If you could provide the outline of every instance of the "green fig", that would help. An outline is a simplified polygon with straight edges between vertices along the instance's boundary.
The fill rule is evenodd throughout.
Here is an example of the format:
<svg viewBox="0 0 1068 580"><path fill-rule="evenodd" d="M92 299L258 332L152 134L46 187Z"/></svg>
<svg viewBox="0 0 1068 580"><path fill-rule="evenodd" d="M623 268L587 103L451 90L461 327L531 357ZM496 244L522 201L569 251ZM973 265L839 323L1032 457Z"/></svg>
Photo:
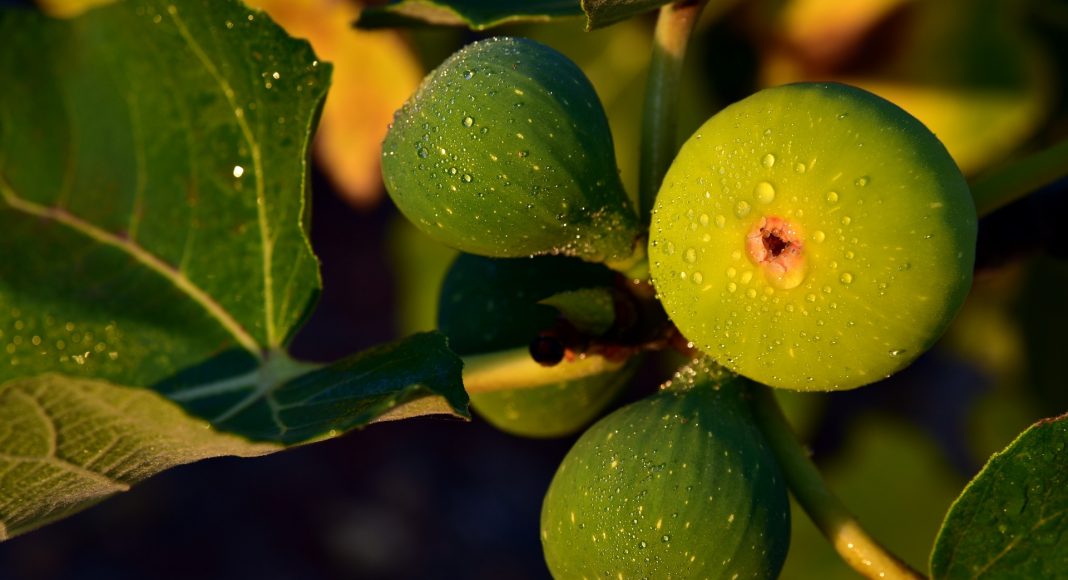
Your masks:
<svg viewBox="0 0 1068 580"><path fill-rule="evenodd" d="M544 500L541 520L542 542L547 563L554 578L775 578L783 565L789 544L790 513L785 482L746 402L747 380L699 365L681 370L672 384L654 396L615 411L587 430L563 460Z"/></svg>
<svg viewBox="0 0 1068 580"><path fill-rule="evenodd" d="M666 311L684 335L700 349L738 373L768 385L803 390L849 389L876 381L901 369L933 345L949 324L970 290L978 221L969 189L955 163L935 136L904 110L870 93L838 84L796 84L765 90L728 107L707 121L683 146L664 179L654 210L650 239L651 274Z"/></svg>
<svg viewBox="0 0 1068 580"><path fill-rule="evenodd" d="M468 253L496 257L562 254L625 269L645 252L636 242L641 233L636 215L619 179L607 118L591 84L576 65L555 50L536 42L514 38L491 38L464 47L429 74L415 94L396 115L383 145L382 168L386 188L402 213L419 228L438 241Z"/></svg>
<svg viewBox="0 0 1068 580"><path fill-rule="evenodd" d="M461 254L452 265L443 283L438 310L438 328L449 337L450 348L462 355L476 355L527 346L542 332L554 326L559 316L556 308L538 302L563 292L586 288L611 287L616 274L602 266L560 256L514 259L497 259ZM527 437L556 437L573 433L594 419L614 400L633 374L637 358L620 369L579 379L560 381L541 386L471 394L471 406L486 420L503 431Z"/></svg>

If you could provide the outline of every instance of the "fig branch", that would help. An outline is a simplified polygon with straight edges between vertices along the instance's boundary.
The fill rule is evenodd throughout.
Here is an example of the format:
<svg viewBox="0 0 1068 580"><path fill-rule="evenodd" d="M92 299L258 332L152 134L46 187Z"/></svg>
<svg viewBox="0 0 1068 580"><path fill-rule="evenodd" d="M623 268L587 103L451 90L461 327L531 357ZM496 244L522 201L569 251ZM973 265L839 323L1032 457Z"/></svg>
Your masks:
<svg viewBox="0 0 1068 580"><path fill-rule="evenodd" d="M806 450L798 441L795 434L783 414L770 388L754 383L752 387L754 416L785 476L789 489L813 522L828 539L845 562L865 577L884 579L919 579L924 577L887 550L867 533L856 519L827 486L816 466L811 461Z"/></svg>
<svg viewBox="0 0 1068 580"><path fill-rule="evenodd" d="M654 35L654 41L646 88L642 128L639 191L639 212L643 224L648 224L652 207L662 180L675 155L676 149L677 105L683 62L693 29L707 0L683 0L663 6L660 10Z"/></svg>
<svg viewBox="0 0 1068 580"><path fill-rule="evenodd" d="M1013 162L982 177L971 187L978 215L982 217L1044 186L1068 175L1068 139L1053 146Z"/></svg>

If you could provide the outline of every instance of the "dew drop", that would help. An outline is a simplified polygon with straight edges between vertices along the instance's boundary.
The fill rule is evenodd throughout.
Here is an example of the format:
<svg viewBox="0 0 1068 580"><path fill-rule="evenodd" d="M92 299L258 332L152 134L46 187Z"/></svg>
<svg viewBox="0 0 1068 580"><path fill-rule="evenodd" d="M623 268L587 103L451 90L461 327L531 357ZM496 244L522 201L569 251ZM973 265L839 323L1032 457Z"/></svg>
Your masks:
<svg viewBox="0 0 1068 580"><path fill-rule="evenodd" d="M693 248L687 248L684 253L684 259L687 263L694 264L697 260L697 251Z"/></svg>
<svg viewBox="0 0 1068 580"><path fill-rule="evenodd" d="M467 116L463 118L462 123L464 127L470 127L474 124L474 120L471 116Z"/></svg>
<svg viewBox="0 0 1068 580"><path fill-rule="evenodd" d="M233 168L232 173L235 178L241 178L245 171L243 167L239 165L235 165Z"/></svg>
<svg viewBox="0 0 1068 580"><path fill-rule="evenodd" d="M770 153L765 155L762 159L762 163L765 167L770 168L774 166L776 159L773 154Z"/></svg>
<svg viewBox="0 0 1068 580"><path fill-rule="evenodd" d="M743 200L737 202L735 209L735 215L739 218L744 218L750 213L751 207L749 203Z"/></svg>
<svg viewBox="0 0 1068 580"><path fill-rule="evenodd" d="M827 203L832 205L837 203L839 199L838 193L834 191L831 191L826 194L826 199Z"/></svg>
<svg viewBox="0 0 1068 580"><path fill-rule="evenodd" d="M807 170L807 166L803 163L798 162L795 166L795 169L796 173L800 174L804 174Z"/></svg>
<svg viewBox="0 0 1068 580"><path fill-rule="evenodd" d="M858 177L854 184L858 187L864 187L868 184L869 180L870 179L866 176Z"/></svg>
<svg viewBox="0 0 1068 580"><path fill-rule="evenodd" d="M468 69L470 70L466 70L463 74L463 78L467 80L469 80L474 77L475 71L473 70Z"/></svg>
<svg viewBox="0 0 1068 580"><path fill-rule="evenodd" d="M811 293L810 293L806 295L806 300L809 302L815 302L817 298L815 294Z"/></svg>
<svg viewBox="0 0 1068 580"><path fill-rule="evenodd" d="M747 290L746 295L747 297L751 298L755 298L757 294L756 290L752 288L751 288Z"/></svg>
<svg viewBox="0 0 1068 580"><path fill-rule="evenodd" d="M822 230L818 230L813 232L812 239L817 242L823 242L825 238L825 234Z"/></svg>
<svg viewBox="0 0 1068 580"><path fill-rule="evenodd" d="M694 272L692 276L692 279L695 284L699 284L703 283L703 276L704 275L699 272Z"/></svg>
<svg viewBox="0 0 1068 580"><path fill-rule="evenodd" d="M461 176L461 180L465 183L471 183L473 178L470 174L464 174Z"/></svg>
<svg viewBox="0 0 1068 580"><path fill-rule="evenodd" d="M699 217L699 221L702 226L708 226L709 222L709 216L706 214L702 213Z"/></svg>
<svg viewBox="0 0 1068 580"><path fill-rule="evenodd" d="M736 283L732 282L729 282L727 286L727 290L732 293L736 291L737 287Z"/></svg>
<svg viewBox="0 0 1068 580"><path fill-rule="evenodd" d="M714 223L715 223L717 227L722 228L724 227L726 222L726 218L722 215L716 215L714 219Z"/></svg>
<svg viewBox="0 0 1068 580"><path fill-rule="evenodd" d="M842 225L848 226L851 222L851 218L848 216L844 216L841 221Z"/></svg>
<svg viewBox="0 0 1068 580"><path fill-rule="evenodd" d="M841 274L839 279L842 284L848 285L852 283L853 279L853 275L849 272L845 272Z"/></svg>
<svg viewBox="0 0 1068 580"><path fill-rule="evenodd" d="M771 203L775 198L776 193L774 187L768 182L759 182L755 189L755 194L758 200L762 203Z"/></svg>
<svg viewBox="0 0 1068 580"><path fill-rule="evenodd" d="M888 354L892 357L898 357L907 352L907 349L892 349L894 350L890 350Z"/></svg>

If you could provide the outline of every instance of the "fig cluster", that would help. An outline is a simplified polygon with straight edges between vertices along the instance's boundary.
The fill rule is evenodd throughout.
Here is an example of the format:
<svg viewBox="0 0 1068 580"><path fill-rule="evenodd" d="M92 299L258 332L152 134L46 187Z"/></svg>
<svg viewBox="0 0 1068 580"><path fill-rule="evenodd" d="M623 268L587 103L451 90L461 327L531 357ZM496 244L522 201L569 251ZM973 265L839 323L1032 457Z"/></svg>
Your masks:
<svg viewBox="0 0 1068 580"><path fill-rule="evenodd" d="M572 304L577 296L602 296L620 279L612 270L638 272L647 250L651 284L679 339L703 354L657 394L613 412L587 430L564 459L545 498L540 529L546 560L556 578L774 578L782 567L789 541L789 507L782 475L747 406L751 381L796 390L850 389L882 379L903 368L934 344L960 308L971 284L978 217L967 185L952 157L930 131L905 111L876 95L840 84L794 84L761 91L713 115L683 146L663 180L646 233L620 182L605 114L588 80L570 60L544 45L520 39L498 38L473 43L443 62L397 115L382 149L386 187L400 211L432 238L465 252L452 266L439 296L439 326L460 355L478 355L523 347L559 321L561 313L547 304ZM472 405L490 422L507 432L539 438L577 432L608 408L632 376L634 364L619 371L531 388L472 394Z"/></svg>

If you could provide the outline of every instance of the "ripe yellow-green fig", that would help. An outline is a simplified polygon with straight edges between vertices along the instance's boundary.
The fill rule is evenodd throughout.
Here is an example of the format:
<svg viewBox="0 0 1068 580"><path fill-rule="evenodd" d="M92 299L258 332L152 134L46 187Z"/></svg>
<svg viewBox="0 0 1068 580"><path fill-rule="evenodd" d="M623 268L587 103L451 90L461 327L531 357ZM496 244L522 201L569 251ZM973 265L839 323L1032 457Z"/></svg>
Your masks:
<svg viewBox="0 0 1068 580"><path fill-rule="evenodd" d="M801 390L849 389L876 381L902 369L937 340L960 307L971 285L977 218L968 186L943 145L919 121L888 101L859 89L837 84L795 84L764 90L727 108L710 119L685 143L666 176L655 204L650 236L651 274L666 310L683 334L700 349L734 371L768 385Z"/></svg>

